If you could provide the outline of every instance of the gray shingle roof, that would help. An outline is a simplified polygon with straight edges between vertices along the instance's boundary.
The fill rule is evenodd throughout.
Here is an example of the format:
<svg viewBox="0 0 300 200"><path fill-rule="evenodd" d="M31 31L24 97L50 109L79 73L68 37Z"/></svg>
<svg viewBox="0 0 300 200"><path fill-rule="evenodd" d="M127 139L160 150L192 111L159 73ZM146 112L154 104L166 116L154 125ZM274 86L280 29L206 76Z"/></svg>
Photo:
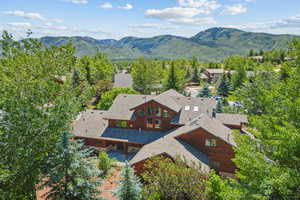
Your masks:
<svg viewBox="0 0 300 200"><path fill-rule="evenodd" d="M131 108L132 109L137 108L135 107L141 106L141 105L150 101L154 101L169 108L174 111L177 112L181 109L181 107L175 100L174 102L174 98L178 97L179 98L184 97L183 95L174 90L171 89L157 96L149 96L146 101Z"/></svg>
<svg viewBox="0 0 300 200"><path fill-rule="evenodd" d="M121 88L123 87L132 88L133 82L132 76L129 74L123 73L119 73L114 75L114 86L112 87L117 88Z"/></svg>
<svg viewBox="0 0 300 200"><path fill-rule="evenodd" d="M147 159L154 156L165 154L175 159L179 157L186 160L188 166L192 167L196 164L200 164L201 170L202 171L207 173L210 169L209 164L208 166L209 161L208 157L204 154L195 149L186 143L185 143L174 138L168 137L164 137L154 142L144 146L143 147L130 161L130 164L134 164Z"/></svg>
<svg viewBox="0 0 300 200"><path fill-rule="evenodd" d="M78 137L98 138L100 137L100 133L101 133L107 128L108 124L107 120L104 120L103 117L106 112L107 111L91 110L87 110L82 112L81 112L76 121L74 121L72 126L74 135Z"/></svg>
<svg viewBox="0 0 300 200"><path fill-rule="evenodd" d="M203 114L201 114L201 115L194 119L189 125L196 126L205 130L211 134L221 139L229 144L233 146L236 146L232 133L232 130L227 127L224 125L219 121L213 118L209 118L207 115Z"/></svg>
<svg viewBox="0 0 300 200"><path fill-rule="evenodd" d="M247 116L246 115L238 114L233 114L221 113L217 113L216 118L217 120L226 125L238 125L238 126L242 124L243 122L243 124L247 124L248 122Z"/></svg>
<svg viewBox="0 0 300 200"><path fill-rule="evenodd" d="M113 102L112 106L110 108L107 112L104 117L108 119L128 120L132 119L133 118L134 110L131 110L131 108L135 107L135 106L143 103L148 101L148 99L151 99L151 96L147 95L124 94L119 94Z"/></svg>
<svg viewBox="0 0 300 200"><path fill-rule="evenodd" d="M179 105L182 107L181 111L177 113L177 115L173 118L172 122L174 123L181 124L187 124L189 121L203 113L207 114L208 116L212 116L212 112L215 107L216 109L216 104L217 104L216 100L212 98L207 98L187 97L181 97L183 98L176 97L178 98L173 98L177 103ZM187 111L186 107L190 107ZM196 106L198 110L194 110Z"/></svg>

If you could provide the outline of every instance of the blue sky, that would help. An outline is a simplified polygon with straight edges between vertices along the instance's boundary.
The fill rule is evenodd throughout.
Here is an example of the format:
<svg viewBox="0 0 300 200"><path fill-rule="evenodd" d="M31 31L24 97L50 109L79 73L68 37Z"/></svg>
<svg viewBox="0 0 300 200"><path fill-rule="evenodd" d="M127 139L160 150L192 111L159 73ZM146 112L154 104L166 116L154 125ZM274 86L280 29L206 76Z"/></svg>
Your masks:
<svg viewBox="0 0 300 200"><path fill-rule="evenodd" d="M90 36L99 39L109 38L118 39L127 36L148 37L165 34L169 34L189 37L203 30L213 27L229 27L256 32L265 32L279 34L300 34L300 0L188 0L2 0L0 10L0 31L7 30L12 33L17 38L21 38L25 36L26 30L31 29L34 37L39 37L48 35L53 36Z"/></svg>

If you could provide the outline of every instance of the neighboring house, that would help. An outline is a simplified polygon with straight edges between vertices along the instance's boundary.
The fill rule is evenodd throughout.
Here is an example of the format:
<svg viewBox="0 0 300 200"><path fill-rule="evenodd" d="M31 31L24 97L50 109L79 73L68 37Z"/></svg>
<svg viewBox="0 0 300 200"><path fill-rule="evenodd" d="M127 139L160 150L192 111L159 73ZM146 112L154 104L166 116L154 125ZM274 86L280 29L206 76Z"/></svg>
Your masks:
<svg viewBox="0 0 300 200"><path fill-rule="evenodd" d="M132 88L133 86L133 80L131 75L126 72L123 72L115 74L113 80L114 80L114 84L113 87L116 88L124 88L124 87L128 88Z"/></svg>
<svg viewBox="0 0 300 200"><path fill-rule="evenodd" d="M130 163L139 174L143 169L144 162L151 157L161 155L174 159L181 157L185 159L187 166L191 167L195 164L200 165L202 171L207 172L212 168L216 169L218 172L231 173L235 173L236 167L231 159L235 156L233 149L236 145L233 138L232 129L242 129L244 125L248 123L247 117L243 115L227 114L219 114L214 112L217 104L215 99L211 98L200 98L186 97L173 90L169 90L157 96L146 95L119 94L108 111L89 110L82 112L80 118L75 121L73 127L74 133L76 138L84 139L86 145L97 147L108 150L111 149L120 150L126 153L136 153L130 161Z"/></svg>
<svg viewBox="0 0 300 200"><path fill-rule="evenodd" d="M212 82L217 82L220 78L225 72L225 70L223 69L205 69L203 73L207 76L209 81Z"/></svg>

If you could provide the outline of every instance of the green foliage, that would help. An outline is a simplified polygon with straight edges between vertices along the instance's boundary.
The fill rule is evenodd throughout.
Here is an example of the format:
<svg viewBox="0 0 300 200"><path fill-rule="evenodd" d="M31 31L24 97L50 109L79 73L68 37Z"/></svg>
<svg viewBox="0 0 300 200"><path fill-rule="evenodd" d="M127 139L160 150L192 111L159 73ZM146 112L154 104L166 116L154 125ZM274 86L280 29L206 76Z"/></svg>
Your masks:
<svg viewBox="0 0 300 200"><path fill-rule="evenodd" d="M270 72L260 73L250 82L240 89L239 96L243 101L246 108L253 115L250 119L252 128L248 130L252 133L244 134L235 133L235 138L237 145L234 161L238 169L236 174L241 183L229 184L222 181L218 185L223 186L209 190L215 192L217 196L221 196L227 191L238 191L236 199L263 200L295 200L300 198L300 177L299 173L300 165L300 137L299 133L300 129L300 93L300 68L296 58L286 64L289 68L285 79L280 80L279 75ZM300 42L296 42L292 43L293 51L289 53L295 57L300 54Z"/></svg>
<svg viewBox="0 0 300 200"><path fill-rule="evenodd" d="M120 94L139 94L136 91L129 88L115 88L102 94L100 100L99 99L99 104L97 105L97 109L104 110L108 110L111 106L115 98Z"/></svg>
<svg viewBox="0 0 300 200"><path fill-rule="evenodd" d="M231 76L231 87L234 91L235 90L239 88L243 85L244 81L245 83L247 79L247 74L245 70L243 69L238 69L237 72L233 73Z"/></svg>
<svg viewBox="0 0 300 200"><path fill-rule="evenodd" d="M166 85L166 90L173 89L175 90L179 90L178 82L176 73L175 72L175 68L174 63L172 63L170 69Z"/></svg>
<svg viewBox="0 0 300 200"><path fill-rule="evenodd" d="M261 72L252 78L244 84L244 86L235 93L239 98L242 102L248 113L253 114L257 114L264 113L265 111L266 99L264 94L268 92L268 91L272 89L273 85L279 82L279 77L277 74L270 72Z"/></svg>
<svg viewBox="0 0 300 200"><path fill-rule="evenodd" d="M175 200L180 200L184 199L189 200L200 200L205 199L204 190L205 192L205 186L206 174L199 173L199 169L195 164L195 168L187 168L184 161L178 159L175 164L171 159L159 156L145 162L145 170L142 175L143 180L145 181L143 191L144 197L142 198L146 199Z"/></svg>
<svg viewBox="0 0 300 200"><path fill-rule="evenodd" d="M108 171L112 168L113 164L113 160L109 158L108 154L105 152L103 151L99 153L99 155L98 168L102 171L102 175L105 176L107 175Z"/></svg>
<svg viewBox="0 0 300 200"><path fill-rule="evenodd" d="M197 97L208 98L210 98L212 95L210 89L209 91L209 87L206 83L206 85L204 85L203 89L198 93Z"/></svg>
<svg viewBox="0 0 300 200"><path fill-rule="evenodd" d="M210 173L209 178L206 182L206 189L205 193L208 200L242 200L247 199L247 192L242 189L241 189L236 181L232 179L223 179L219 176L212 170Z"/></svg>
<svg viewBox="0 0 300 200"><path fill-rule="evenodd" d="M47 160L48 166L46 170L45 169L46 176L45 180L40 188L47 187L51 188L45 195L46 200L54 200L59 199L64 200L77 199L96 200L100 200L103 198L99 198L100 192L98 188L97 188L100 184L99 177L101 173L93 163L90 158L91 150L83 148L83 144L76 141L69 141L69 138L67 134L64 134L61 142L58 146L57 151L54 156Z"/></svg>
<svg viewBox="0 0 300 200"><path fill-rule="evenodd" d="M36 186L40 181L42 170L46 166L45 160L51 152L55 151L57 143L63 133L69 130L71 121L79 110L79 106L81 105L86 94L84 91L79 92L72 87L70 76L75 63L74 48L70 45L58 47L44 48L38 41L31 39L15 42L8 34L4 32L1 44L3 47L3 55L0 59L0 109L4 111L5 115L0 119L0 151L1 155L0 164L7 177L4 192L0 194L2 199L34 199L36 195ZM67 80L64 84L58 81L58 77L66 76Z"/></svg>
<svg viewBox="0 0 300 200"><path fill-rule="evenodd" d="M120 180L118 189L115 192L115 196L119 198L121 200L140 200L141 198L141 194L142 190L141 188L141 184L138 178L134 175L134 171L130 166L128 162L126 162L124 168L122 169L121 176L121 180Z"/></svg>
<svg viewBox="0 0 300 200"><path fill-rule="evenodd" d="M223 113L224 111L223 104L222 100L218 100L217 102L217 106L216 111L218 113Z"/></svg>
<svg viewBox="0 0 300 200"><path fill-rule="evenodd" d="M226 96L230 95L229 94L230 88L230 82L228 78L228 76L229 75L225 74L221 77L220 83L217 90L219 95Z"/></svg>
<svg viewBox="0 0 300 200"><path fill-rule="evenodd" d="M97 81L102 80L111 80L114 72L114 69L112 64L107 58L105 55L99 53L94 56L85 56L80 59L77 65L83 77L90 85L94 85Z"/></svg>
<svg viewBox="0 0 300 200"><path fill-rule="evenodd" d="M133 88L137 91L143 94L150 94L150 92L154 89L156 85L160 83L162 73L162 69L154 62L150 61L147 61L143 59L139 59L139 60L133 63L132 70L133 84Z"/></svg>

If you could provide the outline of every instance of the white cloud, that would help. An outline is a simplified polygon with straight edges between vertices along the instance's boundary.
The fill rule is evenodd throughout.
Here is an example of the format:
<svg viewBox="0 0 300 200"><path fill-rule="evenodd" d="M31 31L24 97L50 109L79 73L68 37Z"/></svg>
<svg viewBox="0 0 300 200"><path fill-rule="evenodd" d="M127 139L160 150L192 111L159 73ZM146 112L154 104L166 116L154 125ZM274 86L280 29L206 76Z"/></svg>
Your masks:
<svg viewBox="0 0 300 200"><path fill-rule="evenodd" d="M274 21L259 22L247 24L241 25L230 25L226 27L228 27L244 29L253 30L260 30L271 29L290 28L300 28L300 14L286 19Z"/></svg>
<svg viewBox="0 0 300 200"><path fill-rule="evenodd" d="M216 21L211 17L203 17L205 18L196 17L200 14L203 14L202 11L197 8L191 7L174 7L172 8L168 8L160 10L156 9L150 9L145 12L145 15L148 17L164 20L165 20L172 23L183 24L195 25L212 24L216 24Z"/></svg>
<svg viewBox="0 0 300 200"><path fill-rule="evenodd" d="M207 18L182 18L174 19L170 19L169 22L178 23L176 24L181 24L198 25L212 25L217 24L216 20L214 18L210 17L205 17Z"/></svg>
<svg viewBox="0 0 300 200"><path fill-rule="evenodd" d="M199 8L197 9L201 10L201 13L208 14L209 14L214 10L222 6L215 0L178 0L179 5L183 7Z"/></svg>
<svg viewBox="0 0 300 200"><path fill-rule="evenodd" d="M127 3L125 6L121 6L118 8L126 9L124 10L129 10L133 8L133 6L132 5Z"/></svg>
<svg viewBox="0 0 300 200"><path fill-rule="evenodd" d="M76 4L87 4L88 2L88 0L66 0L64 1Z"/></svg>
<svg viewBox="0 0 300 200"><path fill-rule="evenodd" d="M129 27L134 28L158 28L162 26L161 24L130 24Z"/></svg>
<svg viewBox="0 0 300 200"><path fill-rule="evenodd" d="M112 4L108 2L105 2L107 3L102 3L104 4L100 5L101 8L108 9L113 8Z"/></svg>
<svg viewBox="0 0 300 200"><path fill-rule="evenodd" d="M34 19L45 20L45 19L41 14L37 13L27 13L23 11L19 10L16 10L12 11L7 11L4 13L9 15L21 17L29 19Z"/></svg>
<svg viewBox="0 0 300 200"><path fill-rule="evenodd" d="M9 22L11 23L7 23L7 25L14 26L15 27L24 28L28 29L32 27L33 26L29 23L25 22Z"/></svg>
<svg viewBox="0 0 300 200"><path fill-rule="evenodd" d="M237 4L233 5L229 6L230 5L225 6L225 9L223 10L223 14L234 15L235 15L247 12L247 8L242 5L243 4Z"/></svg>
<svg viewBox="0 0 300 200"><path fill-rule="evenodd" d="M164 19L168 20L171 19L187 17L190 18L198 15L202 12L199 9L195 8L189 8L177 7L174 7L170 8L166 8L161 10L157 9L152 9L146 10L145 15L148 17L160 19Z"/></svg>

